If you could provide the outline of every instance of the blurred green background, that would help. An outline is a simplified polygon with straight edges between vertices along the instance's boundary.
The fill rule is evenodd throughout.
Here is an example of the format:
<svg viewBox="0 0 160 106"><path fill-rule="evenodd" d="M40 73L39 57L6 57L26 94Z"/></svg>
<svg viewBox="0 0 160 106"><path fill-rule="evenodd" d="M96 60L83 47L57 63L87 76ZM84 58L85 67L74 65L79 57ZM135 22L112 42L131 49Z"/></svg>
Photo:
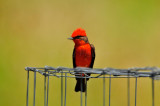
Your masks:
<svg viewBox="0 0 160 106"><path fill-rule="evenodd" d="M0 62L0 106L25 106L26 102L26 98L27 72L23 69L27 66L34 67L42 67L46 65L55 67L59 66L72 67L72 53L74 45L72 41L67 40L75 29L80 27L85 29L89 38L90 43L94 43L96 50L96 57L94 67L99 68L109 67L120 68L151 66L160 66L160 51L159 47L160 43L160 0L134 0L130 1L126 0L83 0L79 1L75 0L60 1L50 0L0 0ZM127 106L127 79L112 79L111 106ZM102 79L91 79L88 83L88 106L102 106L103 92ZM151 79L147 78L140 78L138 81L138 95L137 106L151 106ZM60 106L60 79L52 77L50 81L49 106ZM68 79L67 98L67 106L80 106L80 93L74 93L75 82L76 83L75 79ZM43 106L43 85L44 77L37 73L37 85L36 106ZM155 81L155 106L160 104L159 97L160 99L160 81ZM32 105L33 89L33 72L30 75L30 95L29 104ZM134 106L134 78L131 81L131 106ZM108 104L108 87L106 87L106 104ZM108 85L108 78L106 81L106 85Z"/></svg>

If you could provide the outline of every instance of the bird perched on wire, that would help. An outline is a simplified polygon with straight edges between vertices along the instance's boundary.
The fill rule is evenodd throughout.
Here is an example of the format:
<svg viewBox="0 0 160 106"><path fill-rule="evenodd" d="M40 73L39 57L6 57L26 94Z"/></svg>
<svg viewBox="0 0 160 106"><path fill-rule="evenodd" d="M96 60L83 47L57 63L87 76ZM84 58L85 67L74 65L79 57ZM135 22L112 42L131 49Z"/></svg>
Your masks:
<svg viewBox="0 0 160 106"><path fill-rule="evenodd" d="M75 30L72 34L70 38L67 39L73 40L75 44L73 52L73 66L74 68L78 67L82 67L93 68L93 66L95 58L95 50L94 45L89 43L88 38L84 29L79 28ZM84 92L86 91L86 87L85 78L76 78L77 82L75 88L75 92L82 91L80 92ZM82 75L78 75L80 76L84 76L84 74L80 74ZM88 77L87 80L89 80ZM91 74L86 74L89 75Z"/></svg>

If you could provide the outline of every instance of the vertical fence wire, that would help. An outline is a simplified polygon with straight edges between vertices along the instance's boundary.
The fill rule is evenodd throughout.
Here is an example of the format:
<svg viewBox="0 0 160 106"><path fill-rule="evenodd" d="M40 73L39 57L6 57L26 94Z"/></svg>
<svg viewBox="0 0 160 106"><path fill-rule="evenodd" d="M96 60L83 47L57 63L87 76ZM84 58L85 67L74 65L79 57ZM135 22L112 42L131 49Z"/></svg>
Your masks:
<svg viewBox="0 0 160 106"><path fill-rule="evenodd" d="M105 106L105 73L103 76L103 106Z"/></svg>
<svg viewBox="0 0 160 106"><path fill-rule="evenodd" d="M128 106L130 106L130 81L129 72L128 70L128 75L127 82L128 88L127 86L128 90Z"/></svg>
<svg viewBox="0 0 160 106"><path fill-rule="evenodd" d="M111 102L111 75L110 73L109 84L109 106L110 106Z"/></svg>
<svg viewBox="0 0 160 106"><path fill-rule="evenodd" d="M82 83L83 80L81 77L81 106L83 106L83 96L82 94L83 84L82 85L83 81ZM81 76L82 77L82 73Z"/></svg>
<svg viewBox="0 0 160 106"><path fill-rule="evenodd" d="M44 106L46 106L46 73L45 71L44 80Z"/></svg>
<svg viewBox="0 0 160 106"><path fill-rule="evenodd" d="M34 89L33 102L33 106L35 106L36 93L36 70L34 73Z"/></svg>
<svg viewBox="0 0 160 106"><path fill-rule="evenodd" d="M137 105L137 76L135 79L135 106Z"/></svg>
<svg viewBox="0 0 160 106"><path fill-rule="evenodd" d="M65 73L65 99L64 106L66 106L67 93L67 73Z"/></svg>
<svg viewBox="0 0 160 106"><path fill-rule="evenodd" d="M154 106L154 77L152 77L152 106Z"/></svg>
<svg viewBox="0 0 160 106"><path fill-rule="evenodd" d="M29 71L28 69L27 78L27 93L26 102L26 106L28 106L29 100Z"/></svg>
<svg viewBox="0 0 160 106"><path fill-rule="evenodd" d="M61 77L61 106L63 106L63 77ZM63 76L63 72L61 72L61 76Z"/></svg>
<svg viewBox="0 0 160 106"><path fill-rule="evenodd" d="M87 106L87 79L85 78L86 89L85 94L85 106Z"/></svg>
<svg viewBox="0 0 160 106"><path fill-rule="evenodd" d="M48 78L47 89L47 106L48 106L49 94L49 76L48 74Z"/></svg>

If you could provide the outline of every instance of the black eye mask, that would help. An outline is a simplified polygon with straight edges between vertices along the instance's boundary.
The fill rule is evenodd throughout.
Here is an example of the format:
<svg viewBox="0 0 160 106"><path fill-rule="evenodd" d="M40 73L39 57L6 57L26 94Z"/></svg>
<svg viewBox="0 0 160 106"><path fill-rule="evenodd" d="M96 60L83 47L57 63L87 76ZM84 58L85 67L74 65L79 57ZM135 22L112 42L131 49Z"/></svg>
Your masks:
<svg viewBox="0 0 160 106"><path fill-rule="evenodd" d="M83 36L77 36L72 39L78 39Z"/></svg>

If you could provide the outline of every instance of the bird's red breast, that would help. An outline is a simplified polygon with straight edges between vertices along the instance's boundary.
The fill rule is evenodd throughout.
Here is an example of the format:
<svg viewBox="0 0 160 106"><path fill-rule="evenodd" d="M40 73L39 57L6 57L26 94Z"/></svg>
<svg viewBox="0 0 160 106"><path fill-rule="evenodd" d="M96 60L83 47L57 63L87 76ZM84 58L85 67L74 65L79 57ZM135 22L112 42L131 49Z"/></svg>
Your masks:
<svg viewBox="0 0 160 106"><path fill-rule="evenodd" d="M76 46L75 47L75 55L76 53L75 58L75 62L77 67L90 67L91 61L92 59L91 48L90 44L84 44L86 45Z"/></svg>

